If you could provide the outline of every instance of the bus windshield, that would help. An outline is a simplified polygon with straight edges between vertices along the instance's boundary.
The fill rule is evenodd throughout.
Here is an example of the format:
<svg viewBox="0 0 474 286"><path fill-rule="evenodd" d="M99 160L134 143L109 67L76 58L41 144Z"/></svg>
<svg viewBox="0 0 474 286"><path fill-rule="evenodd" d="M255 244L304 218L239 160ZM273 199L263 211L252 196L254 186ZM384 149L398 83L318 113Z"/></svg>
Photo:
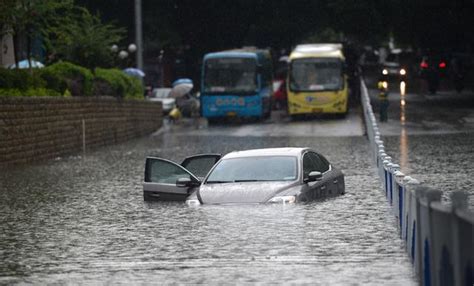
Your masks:
<svg viewBox="0 0 474 286"><path fill-rule="evenodd" d="M204 77L204 92L210 94L221 94L225 93L240 94L252 94L256 92L257 88L257 67L256 60L251 58L217 58L215 59L208 59L205 64Z"/></svg>
<svg viewBox="0 0 474 286"><path fill-rule="evenodd" d="M290 89L293 91L316 91L335 90L339 90L343 88L342 63L340 59L324 58L305 58L303 59L297 59L292 62L290 68Z"/></svg>

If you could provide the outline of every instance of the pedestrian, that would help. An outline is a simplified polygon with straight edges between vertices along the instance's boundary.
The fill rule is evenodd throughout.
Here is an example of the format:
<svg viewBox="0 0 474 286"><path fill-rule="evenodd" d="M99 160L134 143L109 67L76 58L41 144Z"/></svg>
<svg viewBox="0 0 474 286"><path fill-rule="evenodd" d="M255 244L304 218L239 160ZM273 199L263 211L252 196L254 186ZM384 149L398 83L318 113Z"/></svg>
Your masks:
<svg viewBox="0 0 474 286"><path fill-rule="evenodd" d="M388 82L386 81L379 81L378 83L379 93L378 97L379 101L379 108L380 122L387 122L388 120L388 108L389 104L388 95L389 95L388 88Z"/></svg>

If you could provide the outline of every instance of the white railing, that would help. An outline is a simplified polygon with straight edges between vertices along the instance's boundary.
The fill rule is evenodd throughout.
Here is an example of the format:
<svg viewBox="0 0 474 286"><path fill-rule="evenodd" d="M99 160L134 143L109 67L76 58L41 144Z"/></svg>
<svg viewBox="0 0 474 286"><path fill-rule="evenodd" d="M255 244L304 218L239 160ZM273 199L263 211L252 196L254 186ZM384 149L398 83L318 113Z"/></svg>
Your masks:
<svg viewBox="0 0 474 286"><path fill-rule="evenodd" d="M466 192L453 192L451 196L451 204L441 203L441 191L435 190L422 185L415 179L402 173L398 164L389 156L385 152L384 144L375 119L365 81L361 80L361 102L363 107L366 130L384 192L395 216L400 233L400 237L405 241L406 249L422 285L474 285L474 212L468 209Z"/></svg>

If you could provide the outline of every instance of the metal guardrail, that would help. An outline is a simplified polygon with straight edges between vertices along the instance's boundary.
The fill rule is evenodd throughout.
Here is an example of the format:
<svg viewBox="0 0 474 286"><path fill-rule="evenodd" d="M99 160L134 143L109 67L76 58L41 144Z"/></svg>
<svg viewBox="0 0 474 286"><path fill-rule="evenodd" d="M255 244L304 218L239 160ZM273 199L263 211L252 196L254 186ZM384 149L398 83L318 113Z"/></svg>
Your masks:
<svg viewBox="0 0 474 286"><path fill-rule="evenodd" d="M424 186L415 179L402 173L399 166L386 152L372 107L365 82L361 79L361 102L363 107L366 130L384 192L395 216L401 237L405 242L406 250L411 259L421 285L474 285L474 212L468 209L466 192L453 192L451 196L452 204L441 203L441 191Z"/></svg>

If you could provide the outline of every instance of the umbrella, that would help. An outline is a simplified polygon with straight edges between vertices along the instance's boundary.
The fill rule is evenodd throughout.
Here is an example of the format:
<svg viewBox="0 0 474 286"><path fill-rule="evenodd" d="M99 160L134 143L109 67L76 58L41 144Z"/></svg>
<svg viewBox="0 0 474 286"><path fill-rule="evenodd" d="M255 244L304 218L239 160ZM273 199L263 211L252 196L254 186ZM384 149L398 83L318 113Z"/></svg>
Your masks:
<svg viewBox="0 0 474 286"><path fill-rule="evenodd" d="M191 91L193 87L193 83L192 80L188 79L179 79L172 83L173 87L171 91L169 96L174 98L178 98L183 96Z"/></svg>
<svg viewBox="0 0 474 286"><path fill-rule="evenodd" d="M30 67L29 64L29 62L26 58L25 60L19 61L18 66L21 69L25 69ZM43 68L45 65L39 61L31 60L31 67L33 68ZM9 66L10 69L14 69L16 68L16 64L13 64Z"/></svg>
<svg viewBox="0 0 474 286"><path fill-rule="evenodd" d="M142 70L135 68L127 68L123 70L123 72L131 76L139 77L141 78L145 76L145 74Z"/></svg>

